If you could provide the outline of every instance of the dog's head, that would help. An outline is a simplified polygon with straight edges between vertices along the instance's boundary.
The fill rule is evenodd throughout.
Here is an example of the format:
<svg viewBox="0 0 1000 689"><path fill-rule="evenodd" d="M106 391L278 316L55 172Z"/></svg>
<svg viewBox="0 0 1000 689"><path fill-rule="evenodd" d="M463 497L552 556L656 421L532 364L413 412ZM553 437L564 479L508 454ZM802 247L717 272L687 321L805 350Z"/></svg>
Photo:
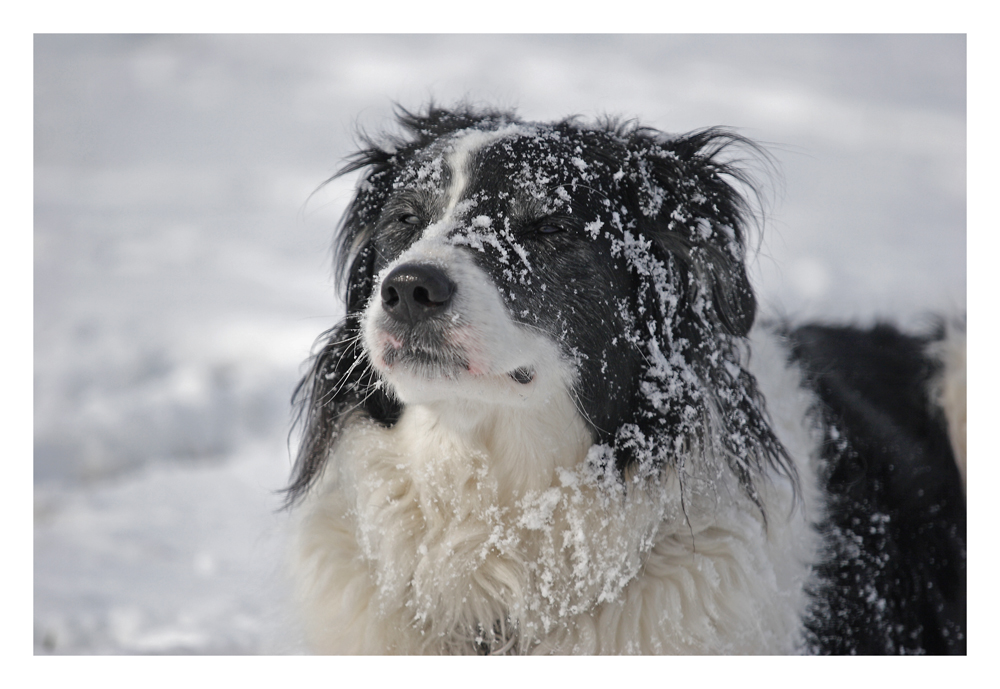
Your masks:
<svg viewBox="0 0 1000 689"><path fill-rule="evenodd" d="M697 448L720 451L753 497L752 473L761 461L780 461L781 449L767 425L753 379L739 364L739 346L754 321L755 301L744 267L747 203L736 187L748 181L723 155L731 147L758 150L736 135L714 128L675 138L629 124L525 123L508 112L430 109L424 114L400 113L404 136L373 141L350 161L343 172L365 171L341 225L338 243L339 271L347 285L347 315L333 332L299 391L306 398L306 433L289 493L296 497L314 480L348 415L360 412L387 426L396 422L404 405L462 399L493 405L541 405L554 390L569 390L597 442L609 445L608 457L622 470L635 466L654 472Z"/></svg>

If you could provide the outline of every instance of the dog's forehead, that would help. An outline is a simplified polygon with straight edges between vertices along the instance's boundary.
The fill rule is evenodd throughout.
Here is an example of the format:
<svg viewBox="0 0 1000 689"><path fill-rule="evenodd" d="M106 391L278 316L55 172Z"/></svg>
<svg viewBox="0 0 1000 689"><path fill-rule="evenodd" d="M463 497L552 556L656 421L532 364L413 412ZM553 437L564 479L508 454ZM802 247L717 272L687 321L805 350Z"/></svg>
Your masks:
<svg viewBox="0 0 1000 689"><path fill-rule="evenodd" d="M625 156L614 157L614 166L606 150L616 144L599 133L567 126L532 124L523 124L492 131L472 130L459 134L444 147L438 157L447 173L447 193L450 207L473 198L480 202L497 201L535 201L547 206L566 198L565 189L583 187L609 193L622 177L621 168L626 163Z"/></svg>
<svg viewBox="0 0 1000 689"><path fill-rule="evenodd" d="M454 163L473 167L482 173L504 178L518 179L523 183L533 181L543 184L572 182L582 177L589 177L586 171L594 165L600 167L604 164L594 154L594 133L589 137L582 131L567 127L559 128L549 125L530 125L511 129L491 137L472 137L462 140L462 157Z"/></svg>
<svg viewBox="0 0 1000 689"><path fill-rule="evenodd" d="M508 228L529 223L549 215L585 215L588 223L600 222L618 231L633 226L639 216L654 217L660 210L668 192L654 173L655 159L673 155L668 151L650 142L602 127L587 127L569 121L556 123L510 123L497 127L471 127L420 143L397 156L391 191L402 207L420 208L430 224L423 236L445 236L455 231L466 231L467 220L478 219L479 227Z"/></svg>
<svg viewBox="0 0 1000 689"><path fill-rule="evenodd" d="M512 125L495 130L486 130L474 128L462 130L421 145L398 157L392 186L395 191L408 190L435 195L448 190L467 186L469 174L480 152L500 140L514 136L516 131L522 130L520 126Z"/></svg>

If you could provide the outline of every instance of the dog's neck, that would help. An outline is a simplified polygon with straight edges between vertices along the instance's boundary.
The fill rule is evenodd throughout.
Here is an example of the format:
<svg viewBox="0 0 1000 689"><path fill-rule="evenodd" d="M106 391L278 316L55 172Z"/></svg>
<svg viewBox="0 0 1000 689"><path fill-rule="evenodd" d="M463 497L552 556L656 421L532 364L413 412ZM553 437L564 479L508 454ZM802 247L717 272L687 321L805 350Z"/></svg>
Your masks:
<svg viewBox="0 0 1000 689"><path fill-rule="evenodd" d="M516 497L528 491L545 489L551 485L557 468L571 468L582 461L594 439L568 393L562 393L549 397L542 410L536 405L517 406L490 404L477 401L453 400L407 405L393 433L399 439L404 461L410 464L414 474L420 474L422 468L445 461L471 464L491 477L502 497Z"/></svg>

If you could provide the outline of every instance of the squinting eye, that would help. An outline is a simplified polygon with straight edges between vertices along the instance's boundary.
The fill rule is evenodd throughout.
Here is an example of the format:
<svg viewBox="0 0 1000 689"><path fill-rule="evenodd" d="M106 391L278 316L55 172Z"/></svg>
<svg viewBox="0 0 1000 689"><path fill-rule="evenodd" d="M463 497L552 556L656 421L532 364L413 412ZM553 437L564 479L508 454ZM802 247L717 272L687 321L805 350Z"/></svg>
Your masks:
<svg viewBox="0 0 1000 689"><path fill-rule="evenodd" d="M419 225L423 222L419 215L411 214L407 214L399 217L398 220L403 223L409 225Z"/></svg>
<svg viewBox="0 0 1000 689"><path fill-rule="evenodd" d="M554 234L562 231L564 229L556 224L547 223L539 226L536 231L540 234Z"/></svg>

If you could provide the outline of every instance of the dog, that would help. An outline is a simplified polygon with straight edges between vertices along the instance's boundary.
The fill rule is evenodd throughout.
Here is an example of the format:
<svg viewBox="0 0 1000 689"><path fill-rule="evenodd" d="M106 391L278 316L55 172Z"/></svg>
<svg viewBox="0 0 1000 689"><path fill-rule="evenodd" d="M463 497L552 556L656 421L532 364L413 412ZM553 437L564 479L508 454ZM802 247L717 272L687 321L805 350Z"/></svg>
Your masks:
<svg viewBox="0 0 1000 689"><path fill-rule="evenodd" d="M745 266L755 187L742 157L767 161L767 152L732 131L716 127L676 136L622 121L532 123L499 109L430 106L421 112L397 111L399 134L368 138L339 174L362 173L337 235L338 277L346 286L346 318L325 334L295 395L303 431L286 498L299 517L293 568L310 647L319 653L478 654L834 654L965 653L965 330L949 323L917 337L883 323L870 328L756 323L757 305Z"/></svg>

